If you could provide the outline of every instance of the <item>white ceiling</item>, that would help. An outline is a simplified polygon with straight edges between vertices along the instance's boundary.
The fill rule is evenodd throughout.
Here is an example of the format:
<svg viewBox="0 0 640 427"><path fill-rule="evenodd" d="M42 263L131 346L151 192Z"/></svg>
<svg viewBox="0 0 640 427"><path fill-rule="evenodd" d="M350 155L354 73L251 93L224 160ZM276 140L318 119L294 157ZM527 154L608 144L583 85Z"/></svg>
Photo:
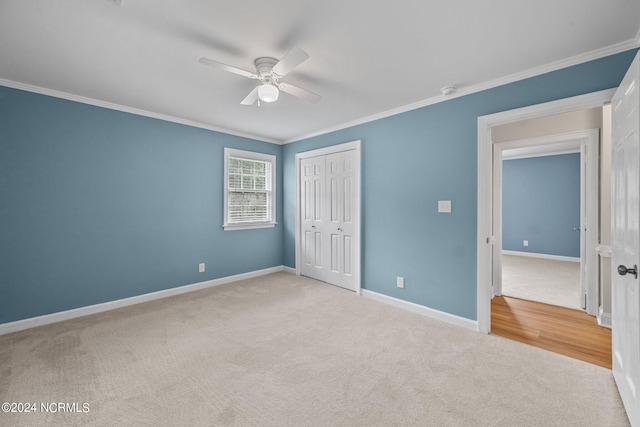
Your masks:
<svg viewBox="0 0 640 427"><path fill-rule="evenodd" d="M273 142L287 142L442 100L441 86L457 85L459 95L520 77L639 46L640 2L633 0L493 0L487 3L474 0L429 1L421 0L372 1L368 0L273 1L253 0L123 0L120 7L107 0L0 0L0 84L16 87L39 87L46 93L60 93L87 98L100 105L114 104L136 111ZM295 45L311 56L283 80L322 95L320 103L311 104L285 94L275 103L252 108L238 104L255 86L255 81L199 64L198 59L203 56L253 72L253 59L263 56L279 58Z"/></svg>

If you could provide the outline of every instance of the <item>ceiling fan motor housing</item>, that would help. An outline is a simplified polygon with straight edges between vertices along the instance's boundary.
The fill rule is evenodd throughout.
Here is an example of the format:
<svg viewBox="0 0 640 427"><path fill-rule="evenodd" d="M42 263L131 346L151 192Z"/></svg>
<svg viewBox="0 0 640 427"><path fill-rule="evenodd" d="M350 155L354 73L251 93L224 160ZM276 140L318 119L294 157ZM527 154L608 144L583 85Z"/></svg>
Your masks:
<svg viewBox="0 0 640 427"><path fill-rule="evenodd" d="M261 78L267 76L274 76L272 70L274 66L278 63L278 59L267 57L261 57L256 59L254 63L258 74Z"/></svg>

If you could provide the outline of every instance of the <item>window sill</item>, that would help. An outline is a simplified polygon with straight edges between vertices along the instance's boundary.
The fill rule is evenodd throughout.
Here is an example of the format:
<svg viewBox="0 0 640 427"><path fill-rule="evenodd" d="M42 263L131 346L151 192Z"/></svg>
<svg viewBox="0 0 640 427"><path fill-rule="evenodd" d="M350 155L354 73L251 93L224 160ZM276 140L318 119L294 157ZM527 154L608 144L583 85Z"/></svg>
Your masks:
<svg viewBox="0 0 640 427"><path fill-rule="evenodd" d="M223 227L225 231L245 230L252 229L274 228L277 223L250 223L246 224L224 224Z"/></svg>

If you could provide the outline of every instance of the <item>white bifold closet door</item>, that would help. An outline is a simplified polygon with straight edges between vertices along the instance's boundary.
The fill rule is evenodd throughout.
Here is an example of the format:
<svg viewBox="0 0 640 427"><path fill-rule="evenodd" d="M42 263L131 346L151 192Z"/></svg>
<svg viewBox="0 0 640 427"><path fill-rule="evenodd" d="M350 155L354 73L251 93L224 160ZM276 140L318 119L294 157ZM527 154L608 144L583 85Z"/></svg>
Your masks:
<svg viewBox="0 0 640 427"><path fill-rule="evenodd" d="M355 216L359 211L355 205L355 193L359 188L359 173L356 169L356 150L351 150L302 159L300 167L301 197L301 209L300 213L302 254L301 274L313 278L351 290L358 289L354 274L354 247L359 231L359 219Z"/></svg>

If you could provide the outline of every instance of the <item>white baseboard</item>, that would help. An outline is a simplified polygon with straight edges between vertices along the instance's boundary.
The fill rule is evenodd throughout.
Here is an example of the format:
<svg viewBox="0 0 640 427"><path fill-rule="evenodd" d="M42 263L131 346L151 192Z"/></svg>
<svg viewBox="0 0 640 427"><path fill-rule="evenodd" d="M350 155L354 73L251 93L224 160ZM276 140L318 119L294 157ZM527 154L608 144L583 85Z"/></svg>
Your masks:
<svg viewBox="0 0 640 427"><path fill-rule="evenodd" d="M363 296L376 301L388 304L441 321L474 331L478 331L478 322L421 305L399 299L364 289L360 291Z"/></svg>
<svg viewBox="0 0 640 427"><path fill-rule="evenodd" d="M580 262L580 257L575 257L563 256L544 254L524 252L517 251L503 250L501 254L506 255L523 256L537 258L547 259L561 261Z"/></svg>
<svg viewBox="0 0 640 427"><path fill-rule="evenodd" d="M292 274L296 275L296 269L291 267L283 266L283 270L282 271Z"/></svg>
<svg viewBox="0 0 640 427"><path fill-rule="evenodd" d="M6 334L40 326L98 313L137 304L181 294L217 286L236 281L248 279L283 271L289 272L290 268L283 266L278 266L265 269L211 280L164 290L107 302L55 313L2 324L0 324L0 335Z"/></svg>
<svg viewBox="0 0 640 427"><path fill-rule="evenodd" d="M605 313L602 308L601 306L598 311L597 320L599 325L603 327L612 328L612 324L611 313Z"/></svg>

